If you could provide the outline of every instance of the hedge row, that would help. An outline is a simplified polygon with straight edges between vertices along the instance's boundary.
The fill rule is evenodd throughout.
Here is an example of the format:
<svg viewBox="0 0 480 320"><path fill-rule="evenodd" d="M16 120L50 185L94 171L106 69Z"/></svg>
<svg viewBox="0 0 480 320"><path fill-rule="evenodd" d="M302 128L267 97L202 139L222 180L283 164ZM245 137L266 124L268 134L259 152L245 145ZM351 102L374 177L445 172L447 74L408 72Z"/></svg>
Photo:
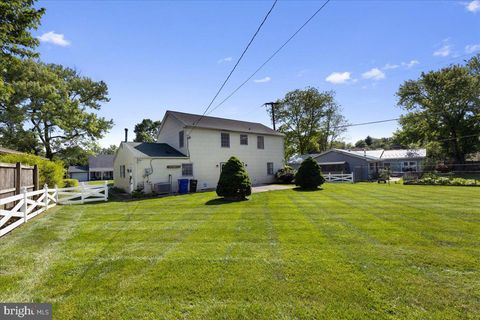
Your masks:
<svg viewBox="0 0 480 320"><path fill-rule="evenodd" d="M432 175L428 175L416 180L404 181L404 184L409 185L436 185L459 186L480 186L480 180L470 179L459 178L445 177L441 177Z"/></svg>

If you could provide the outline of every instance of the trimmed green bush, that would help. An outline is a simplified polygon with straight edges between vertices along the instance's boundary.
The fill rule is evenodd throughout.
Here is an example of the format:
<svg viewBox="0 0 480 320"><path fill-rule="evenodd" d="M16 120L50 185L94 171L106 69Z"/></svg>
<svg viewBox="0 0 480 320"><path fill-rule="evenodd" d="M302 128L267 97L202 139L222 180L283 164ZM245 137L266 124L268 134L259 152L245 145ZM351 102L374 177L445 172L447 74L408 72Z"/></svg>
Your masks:
<svg viewBox="0 0 480 320"><path fill-rule="evenodd" d="M39 171L39 183L42 188L45 183L50 187L54 187L56 185L59 187L63 187L64 168L62 161L51 161L47 159L37 156L28 154L7 154L5 155L0 155L0 162L9 163L15 163L20 162L25 165L29 165L31 166L38 165Z"/></svg>
<svg viewBox="0 0 480 320"><path fill-rule="evenodd" d="M321 175L321 171L320 167L316 161L311 157L309 157L303 161L300 166L295 176L295 184L303 189L314 189L318 188L318 186L322 185L325 181L324 177Z"/></svg>
<svg viewBox="0 0 480 320"><path fill-rule="evenodd" d="M217 195L225 198L231 200L243 200L251 194L251 181L247 172L243 164L239 159L235 157L231 157L224 165L216 188Z"/></svg>
<svg viewBox="0 0 480 320"><path fill-rule="evenodd" d="M432 174L425 174L421 179L404 181L404 185L433 185L456 186L480 186L480 181L473 179L469 179L450 177L443 177Z"/></svg>
<svg viewBox="0 0 480 320"><path fill-rule="evenodd" d="M71 187L75 187L79 186L79 181L76 179L63 179L63 187L67 188Z"/></svg>

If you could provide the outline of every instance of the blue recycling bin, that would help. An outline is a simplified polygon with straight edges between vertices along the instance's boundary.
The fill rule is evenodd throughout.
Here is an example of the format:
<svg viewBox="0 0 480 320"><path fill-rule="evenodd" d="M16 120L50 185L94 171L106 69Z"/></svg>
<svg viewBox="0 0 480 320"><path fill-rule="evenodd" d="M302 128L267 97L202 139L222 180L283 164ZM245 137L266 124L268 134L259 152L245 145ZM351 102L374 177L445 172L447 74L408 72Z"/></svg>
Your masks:
<svg viewBox="0 0 480 320"><path fill-rule="evenodd" d="M188 192L188 188L189 180L187 179L178 179L178 193L181 194L187 194Z"/></svg>

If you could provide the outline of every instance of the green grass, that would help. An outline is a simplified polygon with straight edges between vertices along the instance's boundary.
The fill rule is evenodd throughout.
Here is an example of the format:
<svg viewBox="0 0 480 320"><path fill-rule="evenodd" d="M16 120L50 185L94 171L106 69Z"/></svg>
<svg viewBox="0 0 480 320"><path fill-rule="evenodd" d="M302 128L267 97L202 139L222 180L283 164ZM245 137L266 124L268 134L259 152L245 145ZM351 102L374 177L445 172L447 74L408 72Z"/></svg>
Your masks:
<svg viewBox="0 0 480 320"><path fill-rule="evenodd" d="M91 185L104 185L106 181L108 185L113 185L114 181L112 180L94 180L92 181L87 181L86 184Z"/></svg>
<svg viewBox="0 0 480 320"><path fill-rule="evenodd" d="M480 189L467 187L415 186L367 184L344 185L326 184L323 191L307 192L288 190L255 194L246 202L222 204L214 200L214 192L132 202L115 202L57 207L26 224L0 240L0 301L53 303L54 319L222 319L243 318L248 319L319 319L478 319L480 312Z"/></svg>

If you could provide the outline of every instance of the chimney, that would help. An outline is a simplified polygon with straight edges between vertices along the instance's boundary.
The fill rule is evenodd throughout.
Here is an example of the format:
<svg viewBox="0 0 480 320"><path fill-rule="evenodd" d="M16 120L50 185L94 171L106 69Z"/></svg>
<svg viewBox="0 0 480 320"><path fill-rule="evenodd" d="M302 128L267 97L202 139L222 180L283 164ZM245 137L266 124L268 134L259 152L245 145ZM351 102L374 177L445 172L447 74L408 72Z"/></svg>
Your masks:
<svg viewBox="0 0 480 320"><path fill-rule="evenodd" d="M125 130L125 142L128 142L128 128L123 129Z"/></svg>

